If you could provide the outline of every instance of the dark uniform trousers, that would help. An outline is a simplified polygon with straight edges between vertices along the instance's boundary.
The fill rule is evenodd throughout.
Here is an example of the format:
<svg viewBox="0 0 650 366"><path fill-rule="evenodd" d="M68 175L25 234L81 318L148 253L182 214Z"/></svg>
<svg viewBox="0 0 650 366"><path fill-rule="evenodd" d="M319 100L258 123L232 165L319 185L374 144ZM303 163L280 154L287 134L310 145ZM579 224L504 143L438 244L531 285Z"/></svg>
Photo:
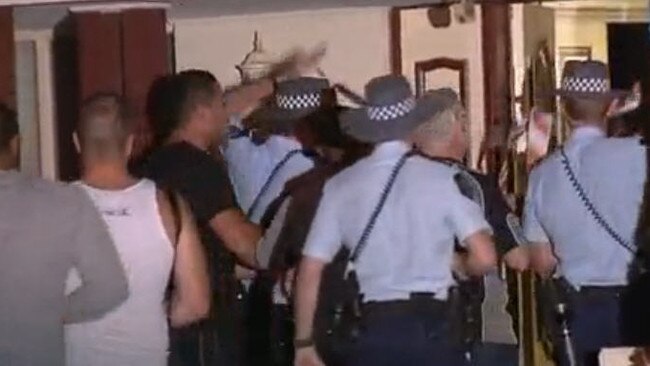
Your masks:
<svg viewBox="0 0 650 366"><path fill-rule="evenodd" d="M420 303L404 301L394 302L371 303L364 305L360 336L352 347L345 363L346 366L396 366L449 366L464 365L464 356L462 350L451 342L446 303L431 299Z"/></svg>
<svg viewBox="0 0 650 366"><path fill-rule="evenodd" d="M577 364L581 366L599 366L598 356L602 348L622 346L623 342L620 323L620 304L623 287L583 287L580 291L569 295L569 326L575 350ZM561 356L557 356L559 366L570 366L565 352L560 352ZM557 349L564 351L564 346L558 344Z"/></svg>

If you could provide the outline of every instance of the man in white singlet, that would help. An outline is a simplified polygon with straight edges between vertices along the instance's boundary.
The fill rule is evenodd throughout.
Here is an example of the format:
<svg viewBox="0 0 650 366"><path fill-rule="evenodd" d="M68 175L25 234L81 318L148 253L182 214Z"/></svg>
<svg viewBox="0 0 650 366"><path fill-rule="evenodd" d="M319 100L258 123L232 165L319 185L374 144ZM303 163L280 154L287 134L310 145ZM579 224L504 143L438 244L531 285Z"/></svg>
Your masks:
<svg viewBox="0 0 650 366"><path fill-rule="evenodd" d="M140 366L167 365L168 343L168 322L173 326L186 325L205 317L209 308L209 284L206 261L193 220L186 203L172 193L160 191L151 180L139 180L128 174L127 163L131 152L133 140L131 121L125 114L119 97L108 94L98 94L87 100L83 106L74 142L82 156L83 170L82 181L77 183L91 198L107 225L127 275L130 294L125 303L95 322L66 326L66 361L68 366L100 366L105 365ZM73 272L69 278L67 291L72 290L79 279Z"/></svg>

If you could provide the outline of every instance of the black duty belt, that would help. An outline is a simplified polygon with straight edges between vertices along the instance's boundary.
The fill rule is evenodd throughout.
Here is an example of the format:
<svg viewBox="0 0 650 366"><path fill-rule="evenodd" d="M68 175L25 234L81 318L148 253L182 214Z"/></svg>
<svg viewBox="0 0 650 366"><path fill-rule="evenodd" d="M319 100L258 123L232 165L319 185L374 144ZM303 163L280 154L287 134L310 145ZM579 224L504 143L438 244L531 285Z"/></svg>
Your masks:
<svg viewBox="0 0 650 366"><path fill-rule="evenodd" d="M582 286L577 293L579 295L593 297L606 297L617 296L621 294L625 290L626 286Z"/></svg>
<svg viewBox="0 0 650 366"><path fill-rule="evenodd" d="M421 312L442 311L446 309L447 302L436 299L434 293L412 293L409 299L402 300L380 301L372 301L363 304L361 310L364 317L409 315L416 314Z"/></svg>

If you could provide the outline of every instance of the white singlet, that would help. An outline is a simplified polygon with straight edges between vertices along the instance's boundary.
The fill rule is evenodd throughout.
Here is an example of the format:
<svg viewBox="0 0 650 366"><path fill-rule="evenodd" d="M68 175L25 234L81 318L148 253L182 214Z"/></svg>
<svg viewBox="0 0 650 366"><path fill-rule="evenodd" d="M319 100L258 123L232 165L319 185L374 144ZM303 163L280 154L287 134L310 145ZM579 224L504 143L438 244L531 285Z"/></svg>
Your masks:
<svg viewBox="0 0 650 366"><path fill-rule="evenodd" d="M161 366L167 365L168 339L167 310L164 303L166 291L174 258L174 250L163 224L159 211L155 184L148 180L143 180L126 189L115 191L100 190L81 183L76 183L88 193L107 225L127 274L129 290L129 297L124 303L101 319L91 322L68 325L65 329L66 353L66 365L71 366ZM66 290L69 294L80 282L77 273L73 271L69 277Z"/></svg>

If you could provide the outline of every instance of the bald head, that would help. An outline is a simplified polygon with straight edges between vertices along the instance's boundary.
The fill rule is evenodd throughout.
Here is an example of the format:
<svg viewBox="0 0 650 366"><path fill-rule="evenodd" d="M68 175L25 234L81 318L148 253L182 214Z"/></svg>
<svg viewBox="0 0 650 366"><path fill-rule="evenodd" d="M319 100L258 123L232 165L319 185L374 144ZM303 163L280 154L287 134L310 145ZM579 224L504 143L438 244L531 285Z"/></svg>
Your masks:
<svg viewBox="0 0 650 366"><path fill-rule="evenodd" d="M82 106L77 132L78 142L80 151L85 160L89 159L96 160L116 160L127 159L130 152L130 142L133 131L132 121L126 116L124 104L119 96L112 94L97 94L86 100Z"/></svg>

